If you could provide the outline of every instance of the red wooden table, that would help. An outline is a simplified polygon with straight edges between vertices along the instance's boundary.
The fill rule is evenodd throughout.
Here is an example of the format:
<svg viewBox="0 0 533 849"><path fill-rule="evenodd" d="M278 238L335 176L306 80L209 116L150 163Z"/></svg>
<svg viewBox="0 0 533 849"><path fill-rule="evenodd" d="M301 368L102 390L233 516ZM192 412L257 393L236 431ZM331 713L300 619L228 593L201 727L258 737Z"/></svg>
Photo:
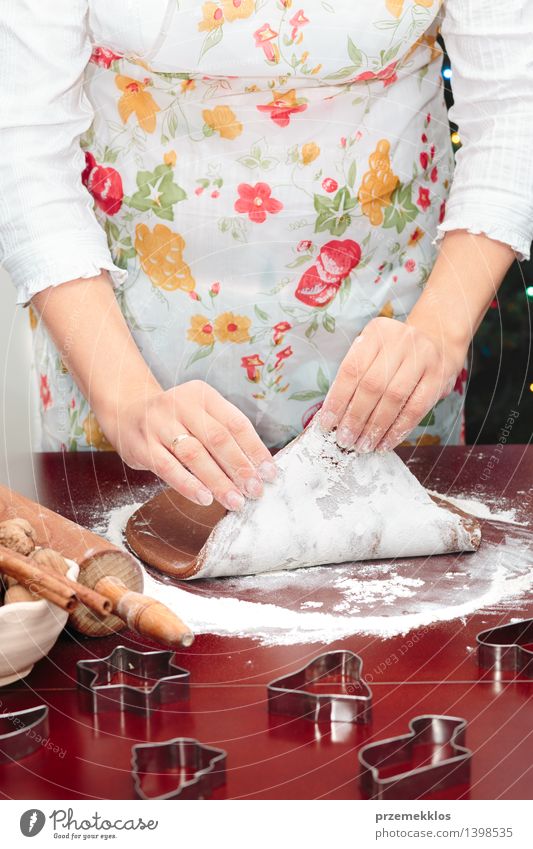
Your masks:
<svg viewBox="0 0 533 849"><path fill-rule="evenodd" d="M533 682L506 675L499 681L477 669L475 633L506 621L510 616L533 617L533 596L516 600L516 607L505 614L483 610L465 619L441 622L403 636L386 639L357 635L332 643L326 648L347 648L360 654L373 679L374 717L371 726L314 724L311 720L269 716L266 709L266 682L295 669L326 649L323 643L265 647L253 639L199 635L191 649L177 655L177 662L191 671L191 701L165 707L145 719L130 713L106 713L93 718L79 709L75 685L75 664L80 658L105 656L118 644L141 647L129 631L112 638L88 640L64 632L49 656L40 662L27 679L0 690L1 712L47 703L50 709L50 740L64 755L43 749L16 764L0 765L0 793L7 798L34 799L72 798L122 799L134 797L130 768L131 745L141 741L158 741L185 735L228 750L227 785L216 792L216 798L359 798L357 750L365 742L407 732L408 719L422 713L446 713L468 719L467 744L474 752L471 785L453 788L437 798L524 799L533 797ZM91 528L116 504L143 501L160 487L153 475L127 470L114 454L42 454L25 461L12 461L0 471L0 481ZM501 498L518 510L518 520L532 523L533 448L506 445L503 450L487 447L418 448L415 453L400 452L418 478L429 488L456 494L476 492L476 498ZM523 533L524 555L533 564L530 535Z"/></svg>

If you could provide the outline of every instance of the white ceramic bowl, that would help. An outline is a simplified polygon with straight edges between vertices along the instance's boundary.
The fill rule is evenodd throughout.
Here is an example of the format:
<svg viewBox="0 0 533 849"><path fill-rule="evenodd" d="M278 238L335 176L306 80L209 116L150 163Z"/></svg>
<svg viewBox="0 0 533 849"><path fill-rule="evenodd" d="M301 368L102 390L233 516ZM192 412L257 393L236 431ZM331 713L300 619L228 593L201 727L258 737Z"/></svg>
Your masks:
<svg viewBox="0 0 533 849"><path fill-rule="evenodd" d="M67 622L68 613L44 599L32 602L19 602L0 607L0 687L27 676L37 661L48 654ZM76 579L79 572L78 564L71 560L67 560L69 567L68 578Z"/></svg>

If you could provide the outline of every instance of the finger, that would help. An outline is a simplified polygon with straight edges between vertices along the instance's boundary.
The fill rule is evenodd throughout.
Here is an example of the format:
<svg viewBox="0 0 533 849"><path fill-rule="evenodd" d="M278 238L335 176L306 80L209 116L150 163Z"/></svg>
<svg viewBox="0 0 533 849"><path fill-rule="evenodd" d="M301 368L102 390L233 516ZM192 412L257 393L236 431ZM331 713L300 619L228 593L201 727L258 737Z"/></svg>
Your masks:
<svg viewBox="0 0 533 849"><path fill-rule="evenodd" d="M198 479L183 467L171 453L158 443L154 443L150 452L150 468L173 489L188 499L202 506L209 506L213 501L213 494Z"/></svg>
<svg viewBox="0 0 533 849"><path fill-rule="evenodd" d="M377 356L380 349L379 338L373 333L363 333L354 342L341 364L337 375L327 395L321 410L319 421L324 430L331 430L340 423L353 396L355 390Z"/></svg>
<svg viewBox="0 0 533 849"><path fill-rule="evenodd" d="M425 372L395 421L377 446L378 450L387 451L391 450L404 440L413 428L415 428L434 405L438 399L438 392L436 381Z"/></svg>
<svg viewBox="0 0 533 849"><path fill-rule="evenodd" d="M216 399L208 399L207 410L211 415L225 426L237 444L254 466L263 481L271 482L277 477L277 468L268 449L263 443L248 418L236 407L221 396Z"/></svg>
<svg viewBox="0 0 533 849"><path fill-rule="evenodd" d="M215 498L228 510L240 510L244 506L245 500L232 481L224 472L202 444L195 436L191 435L184 439L171 441L171 454L211 491Z"/></svg>
<svg viewBox="0 0 533 849"><path fill-rule="evenodd" d="M389 383L398 370L402 361L402 355L398 349L388 350L382 348L377 356L359 382L337 431L337 442L341 447L346 448L352 447L359 439L367 426L370 418L382 397ZM359 446L361 451L369 450L367 444Z"/></svg>
<svg viewBox="0 0 533 849"><path fill-rule="evenodd" d="M423 370L409 359L401 362L397 371L392 377L362 431L354 447L363 453L373 451L396 420L421 378Z"/></svg>
<svg viewBox="0 0 533 849"><path fill-rule="evenodd" d="M253 464L243 451L234 438L227 427L204 410L183 416L184 423L193 435L197 437L214 459L227 475L244 494L251 498L259 498L263 491L263 483Z"/></svg>

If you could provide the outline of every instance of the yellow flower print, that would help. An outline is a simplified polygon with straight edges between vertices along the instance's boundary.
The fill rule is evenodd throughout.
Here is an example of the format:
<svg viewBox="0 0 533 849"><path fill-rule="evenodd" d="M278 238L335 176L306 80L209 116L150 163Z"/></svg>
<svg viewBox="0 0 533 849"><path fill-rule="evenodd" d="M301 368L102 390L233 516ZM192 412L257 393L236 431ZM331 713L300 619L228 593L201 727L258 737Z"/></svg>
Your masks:
<svg viewBox="0 0 533 849"><path fill-rule="evenodd" d="M249 329L251 325L251 320L244 316L240 316L230 312L226 312L217 317L214 323L215 332L217 339L221 342L243 343L250 340Z"/></svg>
<svg viewBox="0 0 533 849"><path fill-rule="evenodd" d="M243 125L237 120L233 111L228 106L217 106L212 110L203 110L202 115L205 122L212 130L218 132L221 138L232 140L241 134L243 130Z"/></svg>
<svg viewBox="0 0 533 849"><path fill-rule="evenodd" d="M177 157L175 150L170 150L163 155L164 163L173 167L175 166Z"/></svg>
<svg viewBox="0 0 533 849"><path fill-rule="evenodd" d="M403 12L404 0L386 0L386 8L394 17L399 18ZM425 8L430 8L433 4L434 0L415 0L415 6L421 6Z"/></svg>
<svg viewBox="0 0 533 849"><path fill-rule="evenodd" d="M166 225L156 224L152 232L146 224L142 223L136 226L134 247L139 256L141 265L144 271L150 279L153 285L166 291L174 291L178 289L188 293L195 289L195 282L188 265L183 258L183 251L185 247L185 242L181 235L170 230Z"/></svg>
<svg viewBox="0 0 533 849"><path fill-rule="evenodd" d="M380 226L383 222L383 208L390 205L392 194L400 180L392 171L390 161L390 144L387 140L383 139L378 142L375 150L369 157L369 170L364 174L358 194L358 198L363 212L373 226Z"/></svg>
<svg viewBox="0 0 533 849"><path fill-rule="evenodd" d="M214 342L214 330L213 325L208 317L198 314L191 317L191 323L187 332L187 336L189 340L201 346L211 346Z"/></svg>
<svg viewBox="0 0 533 849"><path fill-rule="evenodd" d="M182 80L180 88L182 94L186 94L187 92L192 91L196 88L196 84L194 79L186 79Z"/></svg>
<svg viewBox="0 0 533 849"><path fill-rule="evenodd" d="M217 3L213 2L207 2L203 4L202 9L203 19L198 25L198 31L212 31L222 26L224 20L223 11Z"/></svg>
<svg viewBox="0 0 533 849"><path fill-rule="evenodd" d="M394 318L394 312L391 301L387 301L384 305L379 314L380 317Z"/></svg>
<svg viewBox="0 0 533 849"><path fill-rule="evenodd" d="M156 113L161 110L150 93L146 91L147 83L117 74L115 81L118 88L124 92L118 103L118 109L122 122L126 124L130 116L134 113L140 126L148 133L153 133L156 128Z"/></svg>
<svg viewBox="0 0 533 849"><path fill-rule="evenodd" d="M310 142L303 145L301 151L301 159L303 164L307 165L311 163L319 156L320 152L320 147L314 142Z"/></svg>
<svg viewBox="0 0 533 849"><path fill-rule="evenodd" d="M242 19L250 17L255 10L255 0L222 0L223 14L226 21L232 22L238 19Z"/></svg>
<svg viewBox="0 0 533 849"><path fill-rule="evenodd" d="M32 331L36 329L39 320L32 306L30 304L28 312L29 315L30 327Z"/></svg>
<svg viewBox="0 0 533 849"><path fill-rule="evenodd" d="M94 413L91 412L85 419L82 424L86 440L88 445L102 451L112 451L113 447L108 441L99 424Z"/></svg>

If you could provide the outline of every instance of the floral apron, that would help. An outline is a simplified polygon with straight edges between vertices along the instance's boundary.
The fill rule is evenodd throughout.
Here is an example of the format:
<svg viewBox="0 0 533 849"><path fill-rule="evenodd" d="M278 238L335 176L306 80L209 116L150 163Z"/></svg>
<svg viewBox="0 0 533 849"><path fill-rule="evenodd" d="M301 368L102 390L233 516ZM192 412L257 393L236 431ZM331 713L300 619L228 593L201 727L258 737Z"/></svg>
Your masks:
<svg viewBox="0 0 533 849"><path fill-rule="evenodd" d="M267 445L282 446L301 430L320 406L347 350L369 320L378 315L404 320L420 294L434 264L436 225L443 217L454 164L441 78L441 53L435 42L439 24L439 0L327 0L216 0L180 0L152 56L121 55L108 46L95 46L86 74L86 91L95 111L94 123L82 139L87 164L81 178L94 197L95 213L106 233L115 264L129 271L128 280L116 290L117 299L143 356L165 389L193 378L207 381L248 416ZM44 449L109 448L108 442L45 332L32 313ZM459 442L462 428L463 371L451 395L439 403L410 435L408 443Z"/></svg>

